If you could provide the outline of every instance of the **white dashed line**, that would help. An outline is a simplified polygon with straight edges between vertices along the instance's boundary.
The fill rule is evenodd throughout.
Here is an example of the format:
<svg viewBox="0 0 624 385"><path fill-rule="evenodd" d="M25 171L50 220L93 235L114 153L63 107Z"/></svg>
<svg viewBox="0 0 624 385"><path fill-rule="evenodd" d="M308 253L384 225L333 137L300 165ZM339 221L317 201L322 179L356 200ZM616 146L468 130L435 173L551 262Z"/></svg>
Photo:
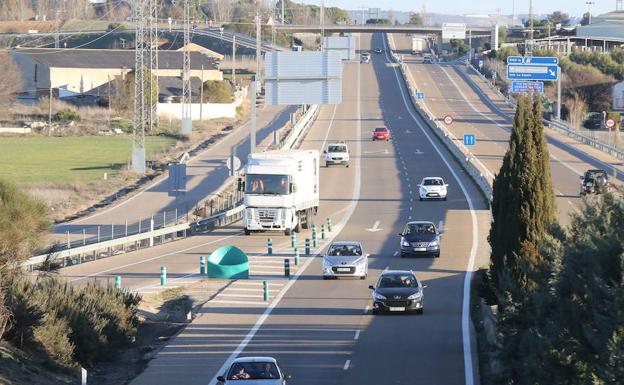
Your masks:
<svg viewBox="0 0 624 385"><path fill-rule="evenodd" d="M345 364L344 365L343 370L348 370L349 366L350 366L351 360L346 360Z"/></svg>
<svg viewBox="0 0 624 385"><path fill-rule="evenodd" d="M398 255L398 251L395 251L393 255L393 256L397 256Z"/></svg>
<svg viewBox="0 0 624 385"><path fill-rule="evenodd" d="M359 339L360 331L361 330L357 330L355 333L354 340L358 340Z"/></svg>
<svg viewBox="0 0 624 385"><path fill-rule="evenodd" d="M364 309L363 313L366 314L367 314L370 307L367 305Z"/></svg>

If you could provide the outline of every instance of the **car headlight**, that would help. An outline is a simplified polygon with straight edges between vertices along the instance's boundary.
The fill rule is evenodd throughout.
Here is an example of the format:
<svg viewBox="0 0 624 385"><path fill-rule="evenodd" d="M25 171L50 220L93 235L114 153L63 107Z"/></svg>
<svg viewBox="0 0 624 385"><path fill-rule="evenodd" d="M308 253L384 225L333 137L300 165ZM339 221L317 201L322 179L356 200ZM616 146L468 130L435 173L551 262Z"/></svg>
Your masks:
<svg viewBox="0 0 624 385"><path fill-rule="evenodd" d="M373 298L377 300L383 300L387 299L386 297L376 292L373 293Z"/></svg>
<svg viewBox="0 0 624 385"><path fill-rule="evenodd" d="M422 292L418 291L420 292L417 292L413 294L408 297L409 300L413 300L420 299L422 296Z"/></svg>
<svg viewBox="0 0 624 385"><path fill-rule="evenodd" d="M429 243L428 246L431 247L438 247L439 245L439 240L438 239L434 240L435 241Z"/></svg>
<svg viewBox="0 0 624 385"><path fill-rule="evenodd" d="M409 247L410 246L409 242L407 242L403 237L401 240L401 245L405 247Z"/></svg>

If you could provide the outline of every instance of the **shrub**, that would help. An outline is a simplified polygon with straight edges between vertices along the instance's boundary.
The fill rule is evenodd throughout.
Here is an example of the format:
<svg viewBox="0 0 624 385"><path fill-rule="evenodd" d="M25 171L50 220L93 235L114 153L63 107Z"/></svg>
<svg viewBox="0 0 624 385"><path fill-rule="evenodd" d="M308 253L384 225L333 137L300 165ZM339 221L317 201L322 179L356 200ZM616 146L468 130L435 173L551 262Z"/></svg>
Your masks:
<svg viewBox="0 0 624 385"><path fill-rule="evenodd" d="M53 310L45 316L43 323L34 330L34 337L48 357L60 364L66 366L72 366L74 363L73 358L74 350L74 346L71 342L68 333L70 327L68 322L58 316L57 311Z"/></svg>
<svg viewBox="0 0 624 385"><path fill-rule="evenodd" d="M122 31L126 29L124 25L120 23L116 22L112 22L114 23L110 23L107 28L107 32L110 32L114 30L117 31Z"/></svg>
<svg viewBox="0 0 624 385"><path fill-rule="evenodd" d="M80 121L81 119L80 115L77 112L70 109L66 108L54 114L53 119L54 121L59 122Z"/></svg>
<svg viewBox="0 0 624 385"><path fill-rule="evenodd" d="M204 83L204 102L213 103L231 103L233 99L232 89L228 83L224 81L215 81L211 80Z"/></svg>

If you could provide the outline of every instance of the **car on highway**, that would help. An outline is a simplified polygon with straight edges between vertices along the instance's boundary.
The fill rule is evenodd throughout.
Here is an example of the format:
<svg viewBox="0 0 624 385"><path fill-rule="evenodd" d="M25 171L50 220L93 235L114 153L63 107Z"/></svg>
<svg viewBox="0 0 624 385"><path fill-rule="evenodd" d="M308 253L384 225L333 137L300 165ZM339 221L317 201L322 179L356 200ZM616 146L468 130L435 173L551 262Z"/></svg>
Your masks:
<svg viewBox="0 0 624 385"><path fill-rule="evenodd" d="M384 126L379 126L381 127L376 127L373 133L372 139L373 141L378 140L384 140L389 141L391 137L390 132L388 128Z"/></svg>
<svg viewBox="0 0 624 385"><path fill-rule="evenodd" d="M225 385L230 384L242 384L247 383L261 385L285 385L290 376L284 374L277 362L273 357L239 357L234 360L227 372L223 375L216 378L220 383Z"/></svg>
<svg viewBox="0 0 624 385"><path fill-rule="evenodd" d="M325 158L325 163L326 167L337 164L340 165L345 165L348 169L350 159L348 145L343 141L337 141L328 144L327 148L324 152Z"/></svg>
<svg viewBox="0 0 624 385"><path fill-rule="evenodd" d="M423 63L428 64L429 64L433 63L433 59L431 55L425 55L423 58Z"/></svg>
<svg viewBox="0 0 624 385"><path fill-rule="evenodd" d="M362 52L360 55L360 59L361 63L369 63L370 61L370 53L368 52Z"/></svg>
<svg viewBox="0 0 624 385"><path fill-rule="evenodd" d="M374 52L378 54L379 54L383 53L383 49L379 47L375 47L377 48L374 48Z"/></svg>
<svg viewBox="0 0 624 385"><path fill-rule="evenodd" d="M401 258L412 255L417 256L419 255L432 256L439 259L440 253L440 246L441 234L432 222L424 221L409 221L406 225L403 231L399 233L400 239L400 254Z"/></svg>
<svg viewBox="0 0 624 385"><path fill-rule="evenodd" d="M431 199L441 199L446 201L447 197L447 190L448 186L441 177L425 177L418 186L419 188L419 197L421 201Z"/></svg>
<svg viewBox="0 0 624 385"><path fill-rule="evenodd" d="M412 271L394 270L385 270L380 276L375 285L368 286L372 291L373 304L372 309L373 314L378 314L384 312L407 312L414 311L418 314L423 314L424 310L424 287Z"/></svg>
<svg viewBox="0 0 624 385"><path fill-rule="evenodd" d="M591 169L586 171L584 175L580 176L580 196L588 194L600 194L609 191L611 186L608 176L607 171L602 169Z"/></svg>
<svg viewBox="0 0 624 385"><path fill-rule="evenodd" d="M369 255L365 253L360 242L350 241L342 241L340 242L333 242L329 247L327 251L323 256L322 269L322 273L323 279L346 277L358 277L364 280L368 274L368 259Z"/></svg>

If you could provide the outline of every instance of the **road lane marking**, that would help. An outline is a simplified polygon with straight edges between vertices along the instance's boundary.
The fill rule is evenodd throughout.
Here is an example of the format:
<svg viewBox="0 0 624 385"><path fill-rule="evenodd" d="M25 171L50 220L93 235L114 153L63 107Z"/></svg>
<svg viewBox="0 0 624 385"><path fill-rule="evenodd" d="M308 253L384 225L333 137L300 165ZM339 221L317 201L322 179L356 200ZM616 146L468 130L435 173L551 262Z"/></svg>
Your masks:
<svg viewBox="0 0 624 385"><path fill-rule="evenodd" d="M263 306L267 305L267 302L255 301L243 301L223 300L212 300L208 302L210 303L229 304L234 304L238 305L239 304L243 304L254 305ZM228 368L223 369L224 370Z"/></svg>
<svg viewBox="0 0 624 385"><path fill-rule="evenodd" d="M368 304L364 309L363 313L366 314L368 313L370 307Z"/></svg>
<svg viewBox="0 0 624 385"><path fill-rule="evenodd" d="M438 230L440 233L444 231L444 221L442 220L440 220L438 224Z"/></svg>
<svg viewBox="0 0 624 385"><path fill-rule="evenodd" d="M217 378L229 368L231 364L249 344L271 314L274 308L279 305L280 301L300 276L310 265L314 258L309 258L299 270L295 274L293 279L289 280L282 290L269 305L244 338L236 348L232 352L212 378L207 384L217 384ZM357 78L356 87L357 91L356 116L356 154L361 155L356 157L355 166L354 190L348 208L345 215L339 223L335 225L336 230L329 239L328 242L337 236L349 220L357 207L357 203L360 197L361 183L361 156L362 152L361 111L361 71L360 66L357 66ZM324 140L323 146L326 144ZM358 38L358 44L360 43Z"/></svg>
<svg viewBox="0 0 624 385"><path fill-rule="evenodd" d="M343 370L348 370L349 366L350 366L351 360L348 359L348 361L347 359L344 365Z"/></svg>
<svg viewBox="0 0 624 385"><path fill-rule="evenodd" d="M384 229L379 228L380 221L375 221L375 222L372 228L365 229L367 230L365 231L374 232L375 232L383 230Z"/></svg>
<svg viewBox="0 0 624 385"><path fill-rule="evenodd" d="M354 339L354 340L358 340L360 335L360 330L358 330L355 332Z"/></svg>
<svg viewBox="0 0 624 385"><path fill-rule="evenodd" d="M395 251L393 255L394 256L396 256L400 253L397 251Z"/></svg>
<svg viewBox="0 0 624 385"><path fill-rule="evenodd" d="M395 68L393 70L400 92L401 96L409 114L411 115L414 121L426 137L458 183L466 199L470 212L472 223L472 244L464 278L462 310L462 339L464 362L464 376L466 385L474 385L474 374L470 332L470 287L475 261L478 243L478 224L474 206L466 188L458 175L430 135L421 123L412 110L414 106L409 104L406 97L404 87ZM385 49L386 45L386 38L382 39ZM386 57L389 61L387 50L386 51Z"/></svg>

